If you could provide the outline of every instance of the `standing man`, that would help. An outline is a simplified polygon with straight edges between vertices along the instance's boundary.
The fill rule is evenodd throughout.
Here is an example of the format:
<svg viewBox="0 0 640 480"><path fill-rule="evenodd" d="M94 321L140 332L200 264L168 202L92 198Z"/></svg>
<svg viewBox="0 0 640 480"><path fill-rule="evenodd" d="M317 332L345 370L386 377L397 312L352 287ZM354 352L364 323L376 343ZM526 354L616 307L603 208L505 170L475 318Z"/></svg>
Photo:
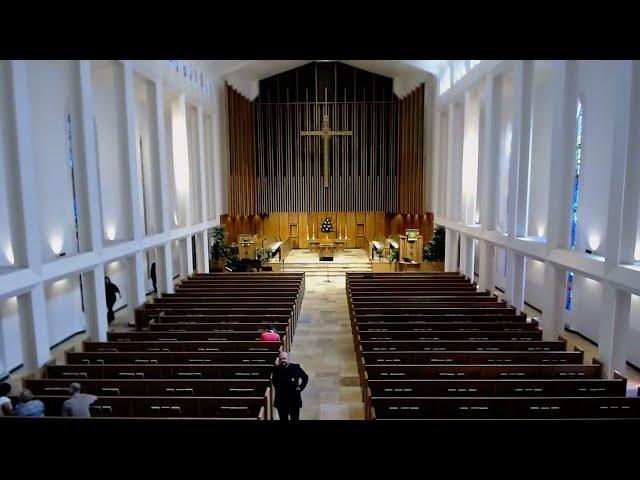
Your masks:
<svg viewBox="0 0 640 480"><path fill-rule="evenodd" d="M299 364L289 363L288 357L288 353L283 351L279 355L279 364L274 367L272 381L275 388L275 398L274 405L278 411L280 420L299 420L299 412L302 405L301 393L305 388L308 382L308 376L300 366Z"/></svg>
<svg viewBox="0 0 640 480"><path fill-rule="evenodd" d="M108 325L115 319L115 315L113 311L113 307L116 302L116 292L122 298L121 294L118 287L114 284L113 284L108 276L105 277L105 286L106 300L108 311Z"/></svg>
<svg viewBox="0 0 640 480"><path fill-rule="evenodd" d="M157 263L153 262L150 269L150 277L152 281L154 292L156 295L157 293L157 285L156 268L156 264Z"/></svg>

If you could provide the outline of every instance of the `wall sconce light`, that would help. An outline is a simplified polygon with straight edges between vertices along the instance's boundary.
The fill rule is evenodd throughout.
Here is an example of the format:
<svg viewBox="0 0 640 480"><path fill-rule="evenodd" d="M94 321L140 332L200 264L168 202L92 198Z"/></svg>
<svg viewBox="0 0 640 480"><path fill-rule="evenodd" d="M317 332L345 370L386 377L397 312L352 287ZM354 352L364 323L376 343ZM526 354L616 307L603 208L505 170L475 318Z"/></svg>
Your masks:
<svg viewBox="0 0 640 480"><path fill-rule="evenodd" d="M8 246L5 251L5 254L8 261L12 266L15 262L14 254L11 246Z"/></svg>
<svg viewBox="0 0 640 480"><path fill-rule="evenodd" d="M64 253L61 255L63 244L63 238L62 234L58 234L51 236L49 241L50 247L53 253L60 256L64 255Z"/></svg>
<svg viewBox="0 0 640 480"><path fill-rule="evenodd" d="M475 224L479 224L480 222L480 215L476 210L474 218L474 222Z"/></svg>
<svg viewBox="0 0 640 480"><path fill-rule="evenodd" d="M175 225L178 225L178 220L177 213L174 213L174 221Z"/></svg>
<svg viewBox="0 0 640 480"><path fill-rule="evenodd" d="M116 233L116 229L114 225L110 225L112 226L107 227L106 231L106 235L108 239L108 240L112 241L115 239Z"/></svg>
<svg viewBox="0 0 640 480"><path fill-rule="evenodd" d="M539 226L538 224L537 231L538 237L544 237L545 231L544 225L540 224Z"/></svg>
<svg viewBox="0 0 640 480"><path fill-rule="evenodd" d="M596 233L593 233L589 235L588 240L588 245L590 250L592 251L596 251L600 245L601 239L600 235Z"/></svg>

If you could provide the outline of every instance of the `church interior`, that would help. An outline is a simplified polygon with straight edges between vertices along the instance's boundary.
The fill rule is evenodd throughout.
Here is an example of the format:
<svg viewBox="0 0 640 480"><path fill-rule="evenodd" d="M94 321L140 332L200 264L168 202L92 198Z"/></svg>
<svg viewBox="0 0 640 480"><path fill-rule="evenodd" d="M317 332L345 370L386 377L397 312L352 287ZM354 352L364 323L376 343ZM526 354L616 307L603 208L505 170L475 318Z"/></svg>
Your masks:
<svg viewBox="0 0 640 480"><path fill-rule="evenodd" d="M150 421L284 420L297 407L300 420L539 420L630 421L640 419L640 61L631 60L0 60L0 380L3 384L0 430L28 422L82 421L64 416L75 383L96 399L88 406L89 422ZM285 398L301 398L301 408L282 403L289 385L276 387L275 372L295 365L305 371L309 381ZM44 406L39 419L23 419L25 389ZM278 334L278 340L264 341L268 328ZM292 363L280 363L284 351Z"/></svg>

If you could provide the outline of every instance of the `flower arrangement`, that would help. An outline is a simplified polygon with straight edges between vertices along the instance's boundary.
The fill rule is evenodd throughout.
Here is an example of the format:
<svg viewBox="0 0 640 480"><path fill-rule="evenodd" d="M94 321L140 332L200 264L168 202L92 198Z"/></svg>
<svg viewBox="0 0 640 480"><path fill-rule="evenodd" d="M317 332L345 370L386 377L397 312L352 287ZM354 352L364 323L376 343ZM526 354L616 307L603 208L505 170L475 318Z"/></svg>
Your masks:
<svg viewBox="0 0 640 480"><path fill-rule="evenodd" d="M321 226L321 231L325 233L327 233L333 231L333 227L331 219L328 217L326 217L323 222Z"/></svg>

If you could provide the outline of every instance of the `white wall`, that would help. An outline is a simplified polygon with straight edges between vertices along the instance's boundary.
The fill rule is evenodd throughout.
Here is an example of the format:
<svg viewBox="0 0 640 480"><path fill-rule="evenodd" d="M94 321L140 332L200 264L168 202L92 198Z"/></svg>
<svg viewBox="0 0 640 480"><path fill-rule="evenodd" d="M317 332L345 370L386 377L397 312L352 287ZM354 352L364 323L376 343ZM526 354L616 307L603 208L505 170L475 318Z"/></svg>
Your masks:
<svg viewBox="0 0 640 480"><path fill-rule="evenodd" d="M12 151L11 144L12 141L9 135L11 128L11 120L10 115L11 107L9 103L10 96L9 72L6 63L0 61L0 267L11 266L12 264L9 260L13 255L10 219L9 215L10 209L10 193L8 189L8 173L11 168Z"/></svg>
<svg viewBox="0 0 640 480"><path fill-rule="evenodd" d="M52 283L45 286L46 307L49 337L49 346L52 346L81 331L85 330L86 324L81 301L79 276L73 276Z"/></svg>
<svg viewBox="0 0 640 480"><path fill-rule="evenodd" d="M198 137L198 117L196 108L188 104L186 106L186 119L188 154L189 182L189 186L191 210L191 215L192 221L202 221L201 189L200 184L201 179L199 158L200 152Z"/></svg>
<svg viewBox="0 0 640 480"><path fill-rule="evenodd" d="M212 97L207 97L194 85L188 85L161 61L0 61L0 374L23 363L32 373L45 362L47 348L87 328L86 322L102 321L105 325L90 324L91 329L103 338L107 316L87 310L86 319L82 310L79 274L95 267L96 258L101 259L107 273L120 288L123 298L117 298L116 308L128 302L132 292L153 290L148 272L156 247L204 232L214 224L193 220L188 224L183 220L182 229L162 232L159 199L165 196L175 205L175 179L172 175L176 138L182 143L182 166L188 175L187 135L184 102L176 115L176 98L202 110L212 124L214 114ZM19 183L10 178L12 173L21 173L33 171L35 184L25 195L34 198L41 235L36 241L43 254L43 263L54 261L42 268L37 254L30 257L32 263L21 272L7 266L5 251L9 243L11 228L18 237L25 235L24 224L34 220L11 202L21 194ZM46 323L48 334L44 340L35 335L36 349L23 362L15 294L27 294L40 286L45 288L44 315L39 307L37 291L33 306L25 305L38 315L37 321ZM140 198L131 198L130 171L141 167L140 163L130 165L129 149L141 136L145 169L145 198L149 226L143 239L131 239L132 213L141 206ZM67 144L67 117L71 116L73 157L75 166L81 244L87 249L90 245L89 233L106 236L105 227L115 227L116 239L130 239L118 245L95 243L93 253L72 258L76 251L71 173ZM158 145L155 85L163 89L164 108L168 114L166 144ZM139 252L143 252L143 268L136 279L128 273L129 258ZM146 174L159 171L158 149L167 154L168 178ZM203 141L213 163L218 153L211 144L213 137L191 140L196 145ZM87 308L93 303L88 300L97 293L86 281L83 290ZM51 242L59 239L59 249L67 254L59 258L52 251ZM172 249L174 269L180 270L179 249ZM134 125L127 123L125 114L128 107L133 114ZM134 82L124 84L124 72L133 73ZM107 310L103 294L97 301L99 310ZM22 148L16 152L14 137L18 139ZM187 180L184 199L188 202L189 186ZM89 218L99 220L94 224L82 223ZM10 89L12 76L19 81ZM202 197L194 205L202 209ZM205 192L212 200L216 192ZM20 215L14 223L11 214ZM17 119L17 137L13 127ZM30 176L25 174L24 181L29 182ZM129 85L134 88L124 95ZM181 128L177 136L175 125Z"/></svg>
<svg viewBox="0 0 640 480"><path fill-rule="evenodd" d="M153 176L159 165L157 155L152 146L156 139L156 126L154 112L155 93L152 83L140 75L134 74L136 134L136 150L141 183L140 194L144 201L143 218L146 217L145 226L147 235L161 232L161 213L158 207L159 201L159 193Z"/></svg>
<svg viewBox="0 0 640 480"><path fill-rule="evenodd" d="M605 235L609 212L609 192L611 176L619 173L611 170L616 114L616 104L625 67L622 61L578 61L577 90L584 112L582 154L582 165L580 175L580 191L577 215L576 254L586 254L585 249L591 249L595 255L603 255L606 241ZM546 236L548 214L551 209L566 208L566 220L570 220L570 206L548 205L550 179L556 169L551 160L552 113L554 108L554 61L536 61L534 73L531 143L531 161L528 218L528 236ZM573 309L562 311L565 325L597 343L601 322L611 320L612 312L603 311L604 297L602 283L576 274L573 281L572 296ZM543 307L544 264L528 258L526 264L525 301L539 309ZM501 228L506 220L506 200L504 178L509 173L504 155L505 120L511 122L511 113L503 100L501 128L501 177L495 182L501 193L498 205ZM632 296L631 326L628 342L628 359L637 366L640 362L640 306L638 297ZM504 288L505 253L499 248L496 257L496 286ZM439 109L446 110L450 102L458 100L464 91L460 90L440 96ZM540 251L519 246L512 242L508 242L510 249L538 256ZM510 66L504 61L492 74L503 74ZM479 78L478 82L469 84L465 88L482 88L486 79ZM453 219L441 218L442 223L456 231ZM635 239L640 245L640 227ZM624 290L637 288L626 283ZM589 267L592 275L598 276L594 268ZM559 264L570 268L568 260ZM440 162L445 157L440 151ZM441 163L440 170L447 169Z"/></svg>
<svg viewBox="0 0 640 480"><path fill-rule="evenodd" d="M43 258L46 262L57 257L52 250L51 243L62 242L61 250L68 255L76 253L76 247L71 170L68 162L67 145L67 114L71 113L73 153L75 161L80 163L80 119L77 94L78 86L75 63L71 61L28 61L28 67L32 144L37 173L38 191L33 193L38 196L39 212L39 219L42 235L42 246Z"/></svg>
<svg viewBox="0 0 640 480"><path fill-rule="evenodd" d="M631 295L631 307L630 328L627 343L627 360L635 365L635 366L640 367L640 350L637 345L640 345L640 296L635 295Z"/></svg>
<svg viewBox="0 0 640 480"><path fill-rule="evenodd" d="M213 142L213 120L211 115L203 115L204 150L206 170L206 186L205 191L207 202L207 214L206 216L208 220L214 220L216 216L214 188L214 165Z"/></svg>
<svg viewBox="0 0 640 480"><path fill-rule="evenodd" d="M513 123L513 79L511 75L505 75L503 78L500 119L499 166L499 179L495 186L499 191L497 226L500 232L507 234L507 215L509 184L509 174L511 143Z"/></svg>
<svg viewBox="0 0 640 480"><path fill-rule="evenodd" d="M0 355L0 377L23 363L22 354L19 317L17 309L18 308L17 297L10 297L0 301L0 339L2 342L0 348L2 352Z"/></svg>
<svg viewBox="0 0 640 480"><path fill-rule="evenodd" d="M529 205L528 218L528 235L533 236L544 236L546 232L546 221L548 210L548 202L551 147L551 121L552 107L551 74L550 69L540 62L536 62L534 73L531 144L530 169Z"/></svg>
<svg viewBox="0 0 640 480"><path fill-rule="evenodd" d="M93 105L97 135L98 155L100 174L104 238L109 239L110 232L115 232L115 240L128 240L132 238L131 225L131 216L128 210L131 196L129 185L129 172L127 162L127 142L126 133L123 126L124 120L124 99L122 66L119 62L107 61L92 61L92 67Z"/></svg>

